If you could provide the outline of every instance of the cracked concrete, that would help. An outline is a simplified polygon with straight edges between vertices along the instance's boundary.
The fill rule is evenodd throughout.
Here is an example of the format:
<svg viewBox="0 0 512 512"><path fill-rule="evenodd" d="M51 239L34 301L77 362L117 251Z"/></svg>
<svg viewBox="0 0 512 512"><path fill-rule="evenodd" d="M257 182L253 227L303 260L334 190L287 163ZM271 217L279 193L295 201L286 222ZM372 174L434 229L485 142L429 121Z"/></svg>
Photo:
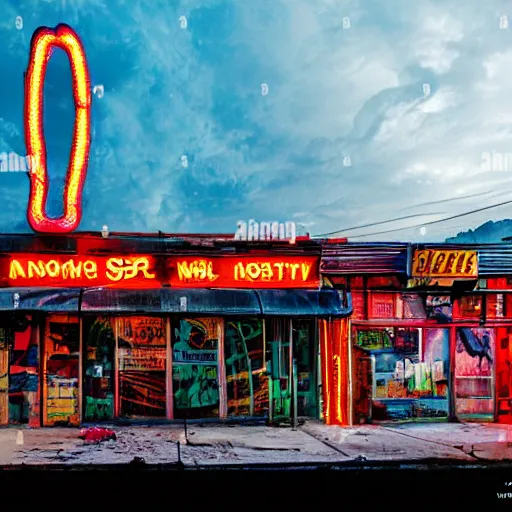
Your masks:
<svg viewBox="0 0 512 512"><path fill-rule="evenodd" d="M260 426L197 425L189 426L187 439L182 425L110 427L116 432L117 439L96 444L89 444L78 438L79 430L70 428L16 429L10 428L0 429L0 464L4 465L24 463L30 465L73 464L126 464L136 460L140 463L153 464L181 464L191 467L225 464L245 465L250 464L338 463L390 461L418 462L435 459L468 463L477 461L512 461L512 426L490 424L440 424L370 425L351 427L326 426L319 422L310 421L297 429Z"/></svg>

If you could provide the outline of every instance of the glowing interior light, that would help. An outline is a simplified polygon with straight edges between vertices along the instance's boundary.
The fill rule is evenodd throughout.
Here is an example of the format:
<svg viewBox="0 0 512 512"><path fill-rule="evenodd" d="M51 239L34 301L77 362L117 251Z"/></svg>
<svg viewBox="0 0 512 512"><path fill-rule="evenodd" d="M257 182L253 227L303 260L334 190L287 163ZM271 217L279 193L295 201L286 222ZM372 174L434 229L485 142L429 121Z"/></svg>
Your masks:
<svg viewBox="0 0 512 512"><path fill-rule="evenodd" d="M263 83L261 85L261 94L264 96L268 95L269 90L268 85L269 84Z"/></svg>
<svg viewBox="0 0 512 512"><path fill-rule="evenodd" d="M27 152L37 164L29 175L30 183L30 193L27 214L29 224L35 231L49 233L65 233L73 231L79 224L81 216L81 198L87 170L90 145L90 117L91 91L89 74L84 50L78 35L69 26L61 24L54 30L44 27L39 28L32 37L29 63L25 80L25 110L24 115ZM70 159L68 166L64 196L64 214L58 218L48 218L45 209L49 183L47 167L46 146L43 130L43 98L45 74L53 47L59 47L65 51L69 59L72 73L73 93L75 108L75 120Z"/></svg>
<svg viewBox="0 0 512 512"><path fill-rule="evenodd" d="M15 20L15 25L16 29L21 30L23 27L23 19L21 16L17 16Z"/></svg>
<svg viewBox="0 0 512 512"><path fill-rule="evenodd" d="M188 22L186 17L184 16L180 16L179 20L180 26L182 29L186 29L188 26Z"/></svg>

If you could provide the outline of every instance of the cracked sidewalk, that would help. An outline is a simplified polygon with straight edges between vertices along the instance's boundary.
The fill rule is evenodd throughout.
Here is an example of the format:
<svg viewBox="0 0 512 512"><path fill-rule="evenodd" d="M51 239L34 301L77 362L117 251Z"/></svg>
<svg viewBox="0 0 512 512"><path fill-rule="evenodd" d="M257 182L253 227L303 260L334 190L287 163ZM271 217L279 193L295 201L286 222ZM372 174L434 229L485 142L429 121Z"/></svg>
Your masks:
<svg viewBox="0 0 512 512"><path fill-rule="evenodd" d="M188 425L186 440L183 425L110 427L116 432L117 439L90 445L78 438L80 430L75 428L33 429L4 428L0 430L0 465L5 466L28 465L32 466L73 465L119 465L137 462L152 465L179 465L192 468L225 465L242 466L246 465L345 464L388 462L420 463L435 460L463 464L512 461L512 425L448 423L377 425L350 427L327 426L311 420L297 429L260 426L226 425Z"/></svg>

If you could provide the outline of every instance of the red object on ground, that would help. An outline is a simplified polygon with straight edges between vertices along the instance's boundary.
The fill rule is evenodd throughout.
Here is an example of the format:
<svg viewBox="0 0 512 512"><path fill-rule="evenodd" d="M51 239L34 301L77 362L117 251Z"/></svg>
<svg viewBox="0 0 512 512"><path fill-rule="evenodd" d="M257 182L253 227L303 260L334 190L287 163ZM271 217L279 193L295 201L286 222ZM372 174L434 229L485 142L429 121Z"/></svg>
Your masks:
<svg viewBox="0 0 512 512"><path fill-rule="evenodd" d="M105 428L91 427L93 428L82 429L78 437L86 442L99 442L109 440L111 439L116 440L116 436L114 431Z"/></svg>

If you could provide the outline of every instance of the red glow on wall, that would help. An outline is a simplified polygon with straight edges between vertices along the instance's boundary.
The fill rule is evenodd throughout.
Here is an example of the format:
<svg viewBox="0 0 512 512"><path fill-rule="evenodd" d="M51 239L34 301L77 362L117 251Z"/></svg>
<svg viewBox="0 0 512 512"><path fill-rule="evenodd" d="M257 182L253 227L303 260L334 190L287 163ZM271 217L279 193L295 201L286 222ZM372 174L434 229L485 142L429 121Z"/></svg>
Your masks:
<svg viewBox="0 0 512 512"><path fill-rule="evenodd" d="M26 146L31 162L30 177L30 193L27 214L29 224L33 230L44 233L69 233L77 228L81 218L81 205L82 191L86 176L90 145L90 115L91 97L89 73L84 50L78 35L68 25L58 25L55 30L44 27L38 29L32 37L29 62L25 80L25 92L24 115ZM49 183L47 164L46 146L43 130L43 99L45 75L53 47L59 47L65 51L70 61L73 83L73 94L75 106L75 123L64 193L64 214L58 218L49 218L45 212Z"/></svg>

